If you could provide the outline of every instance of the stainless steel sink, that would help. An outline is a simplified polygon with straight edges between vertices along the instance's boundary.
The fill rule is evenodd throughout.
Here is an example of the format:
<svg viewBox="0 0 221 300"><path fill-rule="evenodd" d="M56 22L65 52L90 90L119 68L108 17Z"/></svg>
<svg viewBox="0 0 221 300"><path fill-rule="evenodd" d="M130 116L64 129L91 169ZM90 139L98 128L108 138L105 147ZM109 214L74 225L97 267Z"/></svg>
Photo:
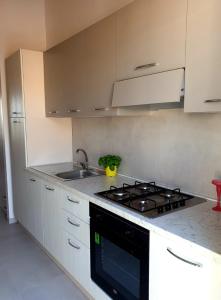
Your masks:
<svg viewBox="0 0 221 300"><path fill-rule="evenodd" d="M72 170L60 173L55 174L55 176L59 178L64 180L65 181L73 180L82 179L90 177L98 176L103 175L103 172L98 170L92 169L80 169L76 170Z"/></svg>

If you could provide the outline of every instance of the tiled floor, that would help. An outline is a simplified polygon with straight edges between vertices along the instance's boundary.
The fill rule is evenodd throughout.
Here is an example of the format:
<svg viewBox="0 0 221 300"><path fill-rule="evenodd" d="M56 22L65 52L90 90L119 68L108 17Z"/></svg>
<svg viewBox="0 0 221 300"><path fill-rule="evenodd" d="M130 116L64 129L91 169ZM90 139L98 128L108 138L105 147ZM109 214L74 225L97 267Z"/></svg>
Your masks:
<svg viewBox="0 0 221 300"><path fill-rule="evenodd" d="M3 216L0 213L0 300L81 300L85 300L87 299L81 292L69 279L54 263L35 243L26 233L19 224L8 225L5 221Z"/></svg>

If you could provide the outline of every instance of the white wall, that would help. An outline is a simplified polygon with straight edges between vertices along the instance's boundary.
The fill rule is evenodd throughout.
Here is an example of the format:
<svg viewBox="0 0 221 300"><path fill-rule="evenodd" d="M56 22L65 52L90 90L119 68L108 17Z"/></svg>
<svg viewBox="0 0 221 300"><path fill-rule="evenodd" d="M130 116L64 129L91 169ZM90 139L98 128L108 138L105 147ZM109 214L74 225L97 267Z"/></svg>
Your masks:
<svg viewBox="0 0 221 300"><path fill-rule="evenodd" d="M6 163L8 187L9 214L9 218L14 218L13 212L12 199L11 179L10 164L9 145L8 126L7 113L6 96L5 79L4 62L5 58L19 48L24 48L36 50L41 50L45 49L46 42L45 25L45 19L44 0L0 0L0 72L2 91L3 117L4 136L5 142Z"/></svg>
<svg viewBox="0 0 221 300"><path fill-rule="evenodd" d="M97 165L97 161L100 155L111 153L118 154L122 157L123 161L120 169L120 173L146 180L155 180L159 183L174 187L180 187L184 191L209 197L215 198L215 190L210 181L215 177L221 178L221 137L220 133L221 123L221 114L184 114L182 109L178 110L164 110L151 112L145 117L92 118L90 119L73 119L73 138L74 148L82 147L88 152L89 160L93 165Z"/></svg>
<svg viewBox="0 0 221 300"><path fill-rule="evenodd" d="M46 27L47 45L47 49L62 41L68 38L110 14L117 10L123 6L133 1L134 0L61 0L45 0L46 6Z"/></svg>

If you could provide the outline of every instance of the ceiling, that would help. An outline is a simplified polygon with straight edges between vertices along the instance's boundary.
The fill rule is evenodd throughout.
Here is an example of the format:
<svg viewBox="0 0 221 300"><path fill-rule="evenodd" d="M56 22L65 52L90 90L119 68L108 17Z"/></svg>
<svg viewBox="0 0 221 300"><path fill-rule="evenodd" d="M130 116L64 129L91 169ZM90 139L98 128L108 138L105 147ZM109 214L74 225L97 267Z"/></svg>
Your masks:
<svg viewBox="0 0 221 300"><path fill-rule="evenodd" d="M101 19L109 15L124 6L133 1L134 0L61 0L45 0L46 35L46 39L47 49L70 37L80 31L91 25Z"/></svg>

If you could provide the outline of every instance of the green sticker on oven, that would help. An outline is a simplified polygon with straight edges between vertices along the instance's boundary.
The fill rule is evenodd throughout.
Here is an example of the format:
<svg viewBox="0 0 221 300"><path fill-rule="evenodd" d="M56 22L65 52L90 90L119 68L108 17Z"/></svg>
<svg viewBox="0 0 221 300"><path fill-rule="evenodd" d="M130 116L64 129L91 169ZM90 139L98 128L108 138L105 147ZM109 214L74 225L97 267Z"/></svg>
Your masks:
<svg viewBox="0 0 221 300"><path fill-rule="evenodd" d="M98 245L100 245L100 234L96 232L95 233L95 243Z"/></svg>

